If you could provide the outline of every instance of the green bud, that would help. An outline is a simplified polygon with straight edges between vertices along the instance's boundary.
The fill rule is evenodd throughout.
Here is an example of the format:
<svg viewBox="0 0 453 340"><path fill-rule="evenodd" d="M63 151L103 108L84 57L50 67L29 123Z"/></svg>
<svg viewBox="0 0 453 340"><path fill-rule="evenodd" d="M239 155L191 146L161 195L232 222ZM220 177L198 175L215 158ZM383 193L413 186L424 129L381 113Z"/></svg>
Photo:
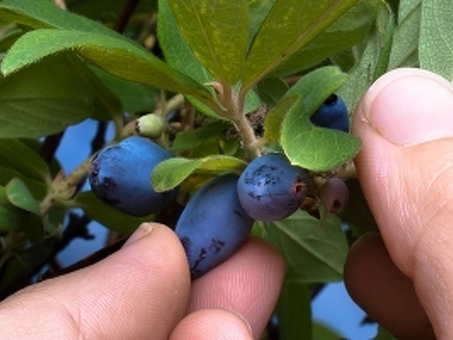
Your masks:
<svg viewBox="0 0 453 340"><path fill-rule="evenodd" d="M138 134L147 137L154 139L160 137L165 130L166 126L166 123L162 117L158 115L151 113L152 114L147 114L137 119L136 124L136 130Z"/></svg>

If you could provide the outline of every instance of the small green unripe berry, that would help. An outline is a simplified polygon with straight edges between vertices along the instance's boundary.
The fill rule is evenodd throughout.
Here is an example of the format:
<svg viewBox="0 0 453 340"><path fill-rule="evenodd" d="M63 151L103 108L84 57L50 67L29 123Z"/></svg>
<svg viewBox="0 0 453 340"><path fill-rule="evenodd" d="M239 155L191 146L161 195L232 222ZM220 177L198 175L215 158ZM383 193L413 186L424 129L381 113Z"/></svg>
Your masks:
<svg viewBox="0 0 453 340"><path fill-rule="evenodd" d="M160 116L152 113L142 116L137 119L135 129L138 134L152 139L159 138L166 129L166 123L164 119Z"/></svg>

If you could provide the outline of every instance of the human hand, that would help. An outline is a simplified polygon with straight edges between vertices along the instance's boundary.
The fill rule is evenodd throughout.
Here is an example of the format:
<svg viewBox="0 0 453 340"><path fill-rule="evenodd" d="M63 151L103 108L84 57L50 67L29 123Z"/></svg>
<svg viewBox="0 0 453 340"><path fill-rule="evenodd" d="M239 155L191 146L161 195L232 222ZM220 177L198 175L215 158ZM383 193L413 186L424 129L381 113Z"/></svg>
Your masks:
<svg viewBox="0 0 453 340"><path fill-rule="evenodd" d="M390 72L379 79L367 92L359 105L354 118L353 131L364 143L356 161L357 172L363 191L379 227L380 235L374 234L367 235L357 241L352 247L345 266L345 282L351 296L372 317L400 339L434 339L433 329L437 339L451 339L453 332L453 132L453 86L442 78L426 71L410 69L401 69Z"/></svg>
<svg viewBox="0 0 453 340"><path fill-rule="evenodd" d="M120 251L91 266L63 276L47 280L22 290L6 299L0 305L0 334L2 339L151 339L258 339L263 331L276 303L285 272L283 259L271 246L261 239L249 238L241 249L228 260L191 284L186 256L179 240L171 230L158 224L143 224L131 237Z"/></svg>

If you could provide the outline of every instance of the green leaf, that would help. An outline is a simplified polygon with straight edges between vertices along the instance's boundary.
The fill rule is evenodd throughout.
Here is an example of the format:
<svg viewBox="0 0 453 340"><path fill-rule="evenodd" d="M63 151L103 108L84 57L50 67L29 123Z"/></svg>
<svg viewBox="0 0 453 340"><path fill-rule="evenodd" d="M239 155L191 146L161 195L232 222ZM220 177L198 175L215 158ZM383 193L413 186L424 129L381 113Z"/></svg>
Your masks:
<svg viewBox="0 0 453 340"><path fill-rule="evenodd" d="M398 339L394 336L386 329L381 326L378 326L378 331L377 335L372 339L375 340L396 340Z"/></svg>
<svg viewBox="0 0 453 340"><path fill-rule="evenodd" d="M252 42L270 11L275 4L277 0L248 0L249 14L249 46L251 42Z"/></svg>
<svg viewBox="0 0 453 340"><path fill-rule="evenodd" d="M226 0L169 0L175 17L185 39L195 55L217 80L233 85L239 80L243 72L244 64L248 41L248 8L246 0L238 0L234 1Z"/></svg>
<svg viewBox="0 0 453 340"><path fill-rule="evenodd" d="M15 27L11 27L8 31L7 29L3 27L4 32L0 37L0 51L5 52L6 52L17 39L25 33L22 29Z"/></svg>
<svg viewBox="0 0 453 340"><path fill-rule="evenodd" d="M3 167L7 167L16 170L32 179L42 180L50 178L50 171L44 160L33 150L19 140L20 139L5 138L0 138L0 162Z"/></svg>
<svg viewBox="0 0 453 340"><path fill-rule="evenodd" d="M214 80L214 78L204 66L200 62L194 54L184 38L179 27L172 10L169 1L165 0L159 0L159 18L157 24L157 31L159 42L165 57L166 62L175 69L191 77L201 85ZM212 108L212 107L201 102L192 96L186 96L190 103L199 111L209 116L218 119L222 119ZM205 87L212 95L211 105L216 105L214 101L215 93L211 87Z"/></svg>
<svg viewBox="0 0 453 340"><path fill-rule="evenodd" d="M451 81L453 80L453 23L452 19L453 15L453 6L449 1L427 0L421 1L421 23L419 49L420 67L436 73Z"/></svg>
<svg viewBox="0 0 453 340"><path fill-rule="evenodd" d="M279 338L284 339L312 339L311 303L309 293L306 283L301 280L291 279L286 279L282 288L276 310L278 321L278 326Z"/></svg>
<svg viewBox="0 0 453 340"><path fill-rule="evenodd" d="M289 89L287 82L280 78L265 78L257 84L257 92L262 101L267 105L271 107L275 106L277 103Z"/></svg>
<svg viewBox="0 0 453 340"><path fill-rule="evenodd" d="M3 232L16 231L21 229L26 219L28 214L24 213L24 211L11 203L6 195L6 189L2 186L0 186L0 233Z"/></svg>
<svg viewBox="0 0 453 340"><path fill-rule="evenodd" d="M385 73L389 68L389 63L391 51L393 43L393 39L395 28L395 20L393 15L388 7L383 6L379 12L377 23L377 27L382 30L382 34L383 38L382 45L373 74L373 78L376 79Z"/></svg>
<svg viewBox="0 0 453 340"><path fill-rule="evenodd" d="M0 138L23 137L29 137L34 138L55 133L61 131L70 125L75 124L90 116L100 119L107 119L119 112L120 107L116 98L101 85L96 83L94 78L80 61L65 53L64 53L35 63L7 77L0 77Z"/></svg>
<svg viewBox="0 0 453 340"><path fill-rule="evenodd" d="M279 250L285 258L288 264L288 273L289 277L300 280L306 283L340 281L343 277L343 266L349 248L344 234L341 228L341 221L335 216L331 215L326 219L325 224L302 211L299 211L284 220L271 222L268 227L269 239Z"/></svg>
<svg viewBox="0 0 453 340"><path fill-rule="evenodd" d="M94 32L80 32L65 30L39 29L26 34L15 43L4 58L1 67L2 72L7 75L17 71L43 58L56 53L68 50L75 51L89 61L113 75L148 86L164 89L175 92L180 92L193 95L202 100L212 100L209 92L203 87L190 78L176 71L152 55L145 49L131 41L127 41L116 37Z"/></svg>
<svg viewBox="0 0 453 340"><path fill-rule="evenodd" d="M394 69L400 67L414 67L418 66L418 47L420 32L421 10L421 0L410 0L401 2L400 4L398 16L398 23L395 30L392 48L389 63L389 69Z"/></svg>
<svg viewBox="0 0 453 340"><path fill-rule="evenodd" d="M213 139L219 140L219 136L224 135L227 129L231 128L231 124L227 122L223 121L215 121L215 122L208 124L202 126L196 129L187 131L183 131L177 134L175 139L172 145L171 150L175 151L190 150L202 145Z"/></svg>
<svg viewBox="0 0 453 340"><path fill-rule="evenodd" d="M333 331L333 330L326 326L317 322L313 322L313 335L312 340L335 340L342 339L342 337L337 333Z"/></svg>
<svg viewBox="0 0 453 340"><path fill-rule="evenodd" d="M114 76L98 68L93 67L92 71L99 79L121 102L124 111L131 113L141 112L145 111L150 112L155 108L159 99L159 95L158 91L144 86L140 84L122 79Z"/></svg>
<svg viewBox="0 0 453 340"><path fill-rule="evenodd" d="M280 142L285 153L293 164L315 171L329 170L352 159L358 151L361 142L356 137L337 130L315 127L310 121L310 117L329 95L335 92L346 80L346 75L335 67L324 67L311 72L305 76L288 91L287 95L300 94L301 98L290 110L283 121Z"/></svg>
<svg viewBox="0 0 453 340"><path fill-rule="evenodd" d="M42 0L27 1L21 0L3 0L0 4L0 17L5 20L34 28L55 28L87 32L97 32L108 35L114 36L119 35L110 29L94 21L67 11L64 11L50 1Z"/></svg>
<svg viewBox="0 0 453 340"><path fill-rule="evenodd" d="M245 167L247 163L242 160L231 156L223 155L212 155L199 159L190 159L178 157L169 159L158 164L153 171L152 176L152 182L153 188L157 191L166 191L176 187L194 172L201 173L214 173L212 174L228 171L242 171Z"/></svg>
<svg viewBox="0 0 453 340"><path fill-rule="evenodd" d="M292 0L281 0L276 2L263 24L254 41L247 58L246 65L246 70L243 80L244 87L248 88L257 82L291 56L310 42L327 28L347 10L355 4L358 0L323 0L315 2Z"/></svg>
<svg viewBox="0 0 453 340"><path fill-rule="evenodd" d="M88 216L109 229L124 234L131 234L141 223L153 220L152 215L143 217L134 217L118 211L112 208L101 201L90 191L78 193L73 202L74 206L83 209Z"/></svg>
<svg viewBox="0 0 453 340"><path fill-rule="evenodd" d="M299 96L295 95L286 96L279 101L267 114L264 123L264 133L263 138L270 142L274 142L280 140L281 130L281 125L283 120L287 113L291 108L300 98Z"/></svg>
<svg viewBox="0 0 453 340"><path fill-rule="evenodd" d="M167 0L159 0L159 15L157 25L157 30L159 42L165 57L167 63L179 71L190 76L200 84L205 84L206 82L213 81L214 77L210 74L193 53L183 36L170 6L170 2Z"/></svg>
<svg viewBox="0 0 453 340"><path fill-rule="evenodd" d="M33 243L38 243L44 238L44 222L40 210L38 202L33 196L24 182L17 178L13 178L5 187L7 199L15 206L21 209L24 220L21 226L22 231L26 234L27 238Z"/></svg>
<svg viewBox="0 0 453 340"><path fill-rule="evenodd" d="M377 8L381 5L382 1L378 0L359 0L357 4L348 10L323 32L304 47L298 51L291 57L281 63L274 71L269 74L272 76L284 76L296 73L317 65L335 53L345 50L357 44L364 39L369 32L374 23L377 13Z"/></svg>
<svg viewBox="0 0 453 340"><path fill-rule="evenodd" d="M5 187L7 199L14 205L37 216L41 216L38 203L28 189L24 182L17 178L13 178Z"/></svg>
<svg viewBox="0 0 453 340"><path fill-rule="evenodd" d="M385 45L386 28L390 17L385 3L382 3L378 12L378 18L375 26L367 39L367 42L363 48L363 52L359 53L358 58L359 62L351 70L347 79L343 86L339 89L338 93L344 100L349 110L353 110L358 102L365 92L375 80L375 77L378 72L376 71L381 53ZM405 38L400 37L400 40Z"/></svg>
<svg viewBox="0 0 453 340"><path fill-rule="evenodd" d="M0 284L0 295L5 296L9 289L19 282L29 278L30 275L34 273L48 260L52 253L54 248L54 240L48 239L38 244L33 244L29 247L17 251L17 253L13 254L7 262L5 266L1 268L0 275L1 279Z"/></svg>
<svg viewBox="0 0 453 340"><path fill-rule="evenodd" d="M35 244L41 242L45 235L45 228L54 230L54 228L50 228L46 218L46 227L44 224L44 219L40 216L33 213L28 213L28 217L22 226L22 230L25 234L30 242Z"/></svg>
<svg viewBox="0 0 453 340"><path fill-rule="evenodd" d="M36 199L39 200L43 199L47 193L47 186L42 180L38 180L32 179L26 176L22 173L12 169L4 166L4 161L3 164L0 168L0 185L5 186L10 180L14 178L18 178L22 180Z"/></svg>

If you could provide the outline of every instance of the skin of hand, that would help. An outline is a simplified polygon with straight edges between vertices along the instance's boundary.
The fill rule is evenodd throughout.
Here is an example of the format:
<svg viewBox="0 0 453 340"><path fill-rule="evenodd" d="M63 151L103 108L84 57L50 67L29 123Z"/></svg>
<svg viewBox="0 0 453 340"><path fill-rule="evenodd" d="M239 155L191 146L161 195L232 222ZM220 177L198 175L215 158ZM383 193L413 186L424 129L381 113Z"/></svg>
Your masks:
<svg viewBox="0 0 453 340"><path fill-rule="evenodd" d="M362 189L381 233L366 234L353 245L345 265L345 284L352 298L374 319L390 331L399 339L451 339L453 332L453 107L453 85L439 76L427 71L412 69L398 69L385 74L370 87L357 107L353 123L353 131L362 141L362 146L355 162Z"/></svg>
<svg viewBox="0 0 453 340"><path fill-rule="evenodd" d="M191 283L186 256L178 238L169 228L158 224L145 223L141 225L124 246L118 252L91 266L66 275L44 281L26 288L7 298L0 305L0 339L148 339L255 339L259 339L275 306L285 273L284 261L274 248L261 239L251 237L230 259L195 281Z"/></svg>

